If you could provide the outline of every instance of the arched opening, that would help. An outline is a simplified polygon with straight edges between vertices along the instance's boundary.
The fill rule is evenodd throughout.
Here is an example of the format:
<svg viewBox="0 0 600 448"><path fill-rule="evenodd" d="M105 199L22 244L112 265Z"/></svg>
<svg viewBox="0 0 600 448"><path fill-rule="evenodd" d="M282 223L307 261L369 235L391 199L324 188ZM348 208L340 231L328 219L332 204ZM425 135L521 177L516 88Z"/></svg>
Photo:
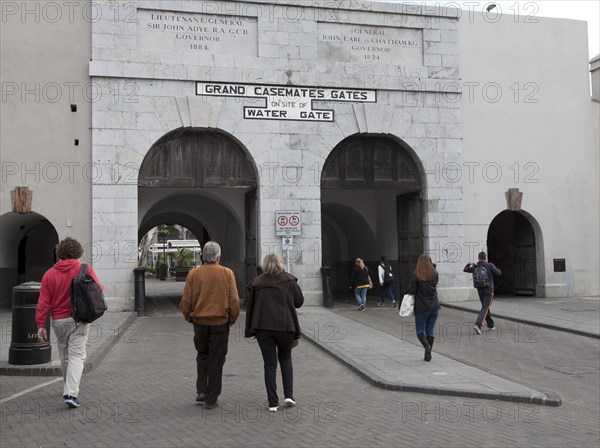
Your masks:
<svg viewBox="0 0 600 448"><path fill-rule="evenodd" d="M357 257L363 258L376 276L380 257L384 255L390 260L393 270L399 279L394 285L396 297L405 292L418 255L423 251L423 211L422 202L423 178L413 150L404 142L392 136L363 134L349 137L337 145L326 160L323 170L321 181L323 264L332 268L332 289L337 296L347 293L350 275ZM379 295L379 283L375 280L375 288L368 294Z"/></svg>
<svg viewBox="0 0 600 448"><path fill-rule="evenodd" d="M141 236L139 245L140 253L139 265L146 270L146 275L162 280L168 280L184 281L191 268L201 265L202 261L201 255L204 242L209 241L210 237L206 231L198 236L183 224L166 224L159 216L155 217L159 223L143 234L141 230L150 226L146 222L140 229Z"/></svg>
<svg viewBox="0 0 600 448"><path fill-rule="evenodd" d="M141 164L138 182L138 237L139 241L153 228L162 224L177 224L187 228L196 236L201 245L211 238L222 246L222 264L232 269L235 273L240 294L244 294L245 286L252 276L256 275L257 251L257 174L253 161L244 147L232 136L217 130L187 128L175 130L158 140L151 148Z"/></svg>
<svg viewBox="0 0 600 448"><path fill-rule="evenodd" d="M538 287L538 250L535 230L530 221L523 213L514 211L503 211L494 218L489 227L487 236L488 258L502 270L502 275L494 280L496 294L525 295L534 296Z"/></svg>
<svg viewBox="0 0 600 448"><path fill-rule="evenodd" d="M58 235L56 229L43 215L33 212L25 214L18 214L11 212L0 216L0 243L2 247L2 257L0 257L0 308L10 307L12 303L12 288L24 282L31 281L41 281L43 274L56 262L55 247L58 242Z"/></svg>

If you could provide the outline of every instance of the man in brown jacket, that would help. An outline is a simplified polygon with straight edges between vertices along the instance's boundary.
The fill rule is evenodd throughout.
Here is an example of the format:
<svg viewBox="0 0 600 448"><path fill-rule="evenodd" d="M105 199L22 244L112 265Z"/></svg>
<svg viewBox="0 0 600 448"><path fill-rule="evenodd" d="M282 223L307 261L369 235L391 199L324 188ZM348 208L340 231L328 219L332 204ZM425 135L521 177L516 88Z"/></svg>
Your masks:
<svg viewBox="0 0 600 448"><path fill-rule="evenodd" d="M197 395L196 402L203 404L209 409L218 406L217 400L222 388L222 373L228 348L229 327L234 324L240 313L240 303L234 274L232 270L219 264L221 257L221 249L218 243L210 241L204 245L203 254L204 264L190 272L187 277L180 306L180 310L187 321L194 324L194 342L197 353Z"/></svg>

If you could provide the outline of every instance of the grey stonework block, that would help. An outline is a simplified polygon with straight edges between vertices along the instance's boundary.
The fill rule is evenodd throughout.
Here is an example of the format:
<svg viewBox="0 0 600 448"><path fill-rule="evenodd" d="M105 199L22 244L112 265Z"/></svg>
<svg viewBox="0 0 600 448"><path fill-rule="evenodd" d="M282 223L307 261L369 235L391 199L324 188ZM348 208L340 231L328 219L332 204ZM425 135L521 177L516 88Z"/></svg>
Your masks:
<svg viewBox="0 0 600 448"><path fill-rule="evenodd" d="M458 79L459 71L458 73L458 68L454 67L441 67L429 67L429 77L433 79ZM443 65L450 65L447 60L445 56L442 56L444 62ZM454 62L456 62L456 58L455 57ZM441 90L444 92L447 90Z"/></svg>
<svg viewBox="0 0 600 448"><path fill-rule="evenodd" d="M259 46L259 51L258 55L261 57L270 58L268 57L277 58L279 57L279 45L273 44L261 43Z"/></svg>
<svg viewBox="0 0 600 448"><path fill-rule="evenodd" d="M98 76L107 77L122 77L124 74L124 68L125 62L114 61L93 60L89 62L89 67L90 77Z"/></svg>
<svg viewBox="0 0 600 448"><path fill-rule="evenodd" d="M427 216L427 221L430 225L433 224L460 224L464 221L463 212L440 212L438 213L429 213Z"/></svg>
<svg viewBox="0 0 600 448"><path fill-rule="evenodd" d="M92 138L94 142L99 145L104 145L108 146L113 145L123 145L125 142L125 131L118 129L92 129Z"/></svg>
<svg viewBox="0 0 600 448"><path fill-rule="evenodd" d="M458 55L458 47L456 43L440 42L426 42L424 46L425 52L426 53L449 55L453 55L454 56Z"/></svg>
<svg viewBox="0 0 600 448"><path fill-rule="evenodd" d="M442 30L436 29L424 29L423 32L423 40L427 42L427 41L432 42L439 42L443 40L441 36L442 36Z"/></svg>
<svg viewBox="0 0 600 448"><path fill-rule="evenodd" d="M424 65L430 67L441 67L442 65L442 55L438 54L429 54L429 53L424 55Z"/></svg>
<svg viewBox="0 0 600 448"><path fill-rule="evenodd" d="M92 47L96 48L107 49L115 49L115 36L110 34L104 34L92 33Z"/></svg>
<svg viewBox="0 0 600 448"><path fill-rule="evenodd" d="M455 55L448 55L444 54L443 56L442 54L442 61L444 66L451 67L458 67L459 63L459 57ZM456 78L458 75L458 68L453 69L456 73Z"/></svg>
<svg viewBox="0 0 600 448"><path fill-rule="evenodd" d="M444 224L431 224L424 226L424 233L427 237L432 238L448 237L448 226Z"/></svg>
<svg viewBox="0 0 600 448"><path fill-rule="evenodd" d="M458 30L453 30L443 29L445 30L441 30L441 39L443 42L456 43L458 42Z"/></svg>
<svg viewBox="0 0 600 448"><path fill-rule="evenodd" d="M439 119L440 123L444 123L455 124L460 125L461 121L461 113L459 109L445 109L439 108ZM445 140L448 141L456 141L454 140Z"/></svg>
<svg viewBox="0 0 600 448"><path fill-rule="evenodd" d="M267 44L276 45L280 46L289 44L289 38L287 32L273 31L267 31L259 34L259 46L263 44Z"/></svg>
<svg viewBox="0 0 600 448"><path fill-rule="evenodd" d="M300 58L300 46L291 46L289 45L284 47L280 47L279 52L280 59L281 58L287 58L291 60Z"/></svg>
<svg viewBox="0 0 600 448"><path fill-rule="evenodd" d="M126 62L123 67L124 72L123 73L125 77L136 78L151 78L151 79L155 77L155 64L138 63Z"/></svg>
<svg viewBox="0 0 600 448"><path fill-rule="evenodd" d="M435 108L409 108L410 112L412 115L412 121L415 123L435 123L439 122L439 109Z"/></svg>
<svg viewBox="0 0 600 448"><path fill-rule="evenodd" d="M462 137L462 133L460 127L453 125L444 124L428 123L426 131L426 136L429 138L442 138L446 139L449 138L453 138L457 139Z"/></svg>

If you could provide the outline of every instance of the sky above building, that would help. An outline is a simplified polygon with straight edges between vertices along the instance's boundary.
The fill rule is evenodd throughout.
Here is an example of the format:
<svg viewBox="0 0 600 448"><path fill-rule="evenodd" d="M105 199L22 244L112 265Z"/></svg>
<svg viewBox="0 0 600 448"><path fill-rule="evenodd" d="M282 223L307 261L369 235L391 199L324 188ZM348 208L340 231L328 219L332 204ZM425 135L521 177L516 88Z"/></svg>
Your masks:
<svg viewBox="0 0 600 448"><path fill-rule="evenodd" d="M509 16L520 15L532 20L536 17L546 17L563 18L588 21L588 47L590 59L600 53L600 1L596 0L569 1L555 0L529 1L451 1L439 0L435 1L425 0L410 1L406 0L375 0L399 3L412 3L446 7L455 7L459 4L463 9L480 12L492 4L498 5L490 12Z"/></svg>

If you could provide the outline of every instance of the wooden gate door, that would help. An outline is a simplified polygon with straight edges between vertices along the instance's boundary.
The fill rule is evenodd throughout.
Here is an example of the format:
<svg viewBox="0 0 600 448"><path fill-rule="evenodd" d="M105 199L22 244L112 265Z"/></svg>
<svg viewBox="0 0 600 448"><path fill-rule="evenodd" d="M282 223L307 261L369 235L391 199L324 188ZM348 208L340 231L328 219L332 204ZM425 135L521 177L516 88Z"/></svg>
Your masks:
<svg viewBox="0 0 600 448"><path fill-rule="evenodd" d="M401 295L407 293L410 280L410 275L414 271L418 257L423 252L423 226L422 203L419 193L410 193L412 194L401 195L397 197L397 215L398 237L398 248L400 283L399 287Z"/></svg>
<svg viewBox="0 0 600 448"><path fill-rule="evenodd" d="M256 269L259 262L257 259L258 255L258 241L257 237L258 229L257 196L257 190L254 189L245 194L245 271L246 277L244 285L246 285L258 274ZM240 295L245 296L247 292L245 291Z"/></svg>

